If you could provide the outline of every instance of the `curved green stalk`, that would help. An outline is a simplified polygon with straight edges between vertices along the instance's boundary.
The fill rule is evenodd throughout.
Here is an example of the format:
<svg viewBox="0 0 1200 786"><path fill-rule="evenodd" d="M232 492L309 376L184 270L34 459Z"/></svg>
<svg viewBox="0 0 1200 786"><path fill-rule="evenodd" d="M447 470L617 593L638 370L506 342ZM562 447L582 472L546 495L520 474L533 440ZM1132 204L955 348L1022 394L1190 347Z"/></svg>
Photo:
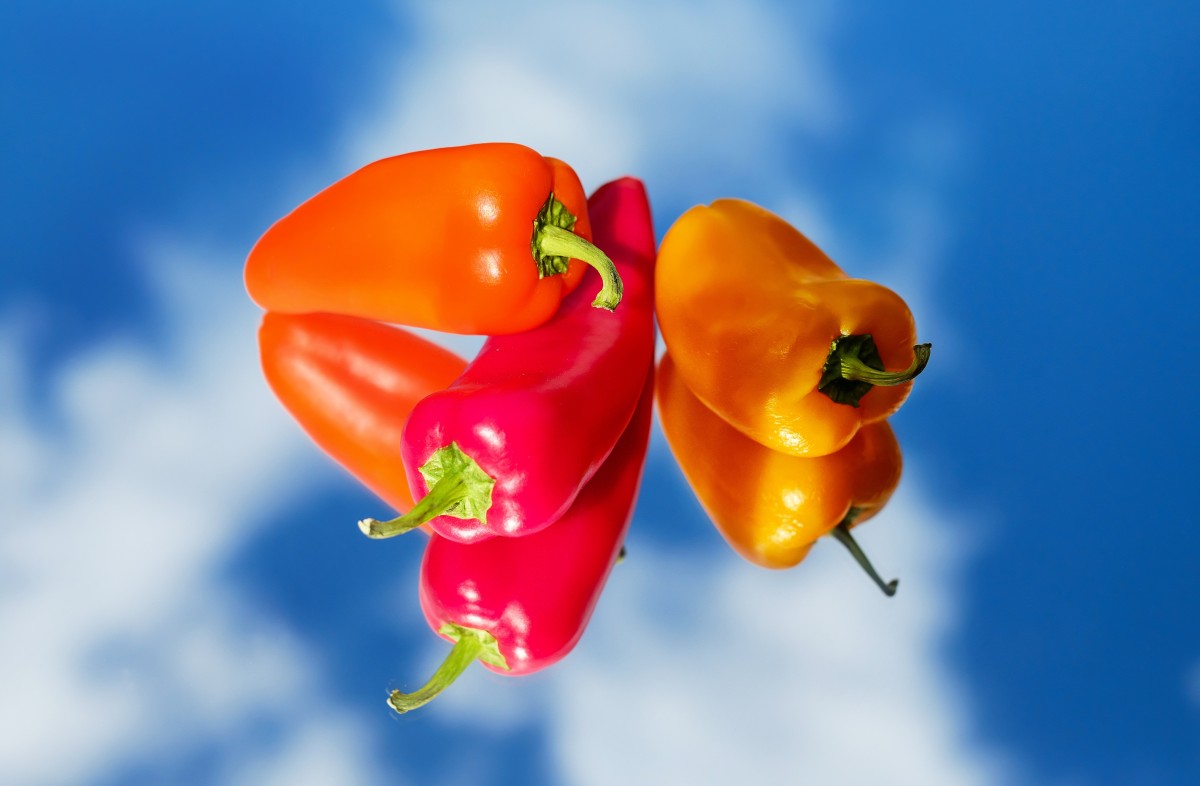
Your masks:
<svg viewBox="0 0 1200 786"><path fill-rule="evenodd" d="M377 539L387 538L406 533L439 516L446 515L464 519L478 519L481 524L486 524L486 515L491 503L491 492L495 482L473 459L462 451L455 442L432 453L430 459L418 469L430 487L429 492L407 513L394 519L382 522L372 518L365 518L358 522L359 529L369 537Z"/></svg>
<svg viewBox="0 0 1200 786"><path fill-rule="evenodd" d="M593 301L592 306L613 311L623 298L623 283L612 260L596 246L583 238L569 231L550 224L538 227L535 236L534 243L539 252L546 255L578 259L590 265L598 271L603 283L602 288Z"/></svg>
<svg viewBox="0 0 1200 786"><path fill-rule="evenodd" d="M929 360L931 349L931 343L913 346L914 360L908 368L901 371L888 371L873 368L863 363L861 359L851 356L841 357L839 365L842 378L853 381L859 381L881 386L895 386L912 380L923 371Z"/></svg>
<svg viewBox="0 0 1200 786"><path fill-rule="evenodd" d="M456 639L455 644L445 659L424 686L410 694L393 690L388 699L388 704L398 713L402 714L418 708L430 702L458 678L475 659L507 669L507 662L499 650L495 638L487 632L446 622L438 632Z"/></svg>
<svg viewBox="0 0 1200 786"><path fill-rule="evenodd" d="M565 272L571 258L579 259L595 268L601 276L603 287L591 305L613 311L623 296L623 284L613 262L607 255L593 244L573 233L577 218L551 192L534 221L534 229L531 239L531 248L538 270L540 278Z"/></svg>
<svg viewBox="0 0 1200 786"><path fill-rule="evenodd" d="M385 539L406 533L421 526L436 517L442 515L465 498L468 490L468 485L463 475L459 474L444 476L408 513L390 520L381 522L373 518L365 518L358 522L359 529L366 535L374 539Z"/></svg>
<svg viewBox="0 0 1200 786"><path fill-rule="evenodd" d="M884 582L872 565L867 557L850 532L850 524L854 517L849 514L830 534L850 551L851 555L886 595L890 597L894 595L898 586L898 579L894 579L888 582Z"/></svg>
<svg viewBox="0 0 1200 786"><path fill-rule="evenodd" d="M837 403L858 407L861 399L874 386L895 386L911 381L924 370L929 360L932 345L928 343L913 346L914 360L908 368L900 371L886 371L871 334L843 335L833 341L825 362L817 389Z"/></svg>

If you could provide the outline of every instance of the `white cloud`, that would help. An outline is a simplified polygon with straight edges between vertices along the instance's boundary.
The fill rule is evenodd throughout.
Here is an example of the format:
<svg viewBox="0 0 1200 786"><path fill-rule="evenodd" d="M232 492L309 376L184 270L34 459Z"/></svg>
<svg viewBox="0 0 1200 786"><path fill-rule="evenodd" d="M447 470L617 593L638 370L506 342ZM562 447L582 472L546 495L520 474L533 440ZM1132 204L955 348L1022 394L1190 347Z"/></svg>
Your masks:
<svg viewBox="0 0 1200 786"><path fill-rule="evenodd" d="M359 718L335 712L332 717L306 710L300 723L280 742L235 763L219 781L230 786L294 786L299 783L315 786L349 785L378 783L395 783L394 778L386 781L370 767L370 757L366 743L375 736Z"/></svg>
<svg viewBox="0 0 1200 786"><path fill-rule="evenodd" d="M62 368L51 383L50 426L35 426L21 388L24 360L16 328L0 334L0 362L10 394L0 398L0 564L0 641L0 692L5 698L0 720L0 781L7 783L75 783L130 762L222 737L256 714L287 717L299 696L322 702L320 679L309 670L306 649L275 622L221 587L215 571L250 535L274 496L298 485L315 456L259 380L254 334L257 315L234 279L218 279L188 255L158 243L145 253L169 321L166 354L160 357L132 343L110 342L88 349ZM326 770L365 773L370 760L358 745L329 751ZM284 744L313 735L317 726L284 733ZM328 720L327 730L336 734L346 723ZM370 783L366 776L341 783Z"/></svg>
<svg viewBox="0 0 1200 786"><path fill-rule="evenodd" d="M902 577L897 597L886 599L835 542L821 542L806 561L793 571L775 572L755 568L728 551L704 560L676 557L632 540L629 559L616 571L581 647L560 665L548 692L559 763L569 783L859 783L980 785L1003 782L1001 758L973 744L970 709L941 650L959 613L948 598L963 563L961 538L909 483L885 512L856 532L884 575Z"/></svg>
<svg viewBox="0 0 1200 786"><path fill-rule="evenodd" d="M590 2L548 6L538 2L480 4L467 10L457 3L400 5L413 29L415 49L401 53L375 116L357 119L346 147L347 167L404 151L492 140L515 140L572 163L589 188L625 173L670 175L650 182L651 189L712 199L724 194L697 192L719 175L781 186L788 175L778 164L798 134L827 134L837 129L841 117L836 88L821 53L831 27L827 3L811 3L782 16L761 4L704 2L681 5L660 0L633 4Z"/></svg>

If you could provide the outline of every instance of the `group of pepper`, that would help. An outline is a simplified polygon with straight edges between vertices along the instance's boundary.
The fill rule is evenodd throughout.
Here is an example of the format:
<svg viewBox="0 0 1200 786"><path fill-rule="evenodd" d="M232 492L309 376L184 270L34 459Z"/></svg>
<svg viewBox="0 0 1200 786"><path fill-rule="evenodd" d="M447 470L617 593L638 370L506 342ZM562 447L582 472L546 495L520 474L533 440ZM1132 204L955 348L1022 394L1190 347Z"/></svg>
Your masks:
<svg viewBox="0 0 1200 786"><path fill-rule="evenodd" d="M420 527L431 534L421 566L418 599L429 625L455 647L427 684L413 693L392 692L388 704L402 713L434 698L474 660L510 676L535 672L563 658L577 643L625 540L645 461L656 376L662 426L692 487L724 535L745 557L773 568L798 563L815 538L834 530L859 556L847 529L878 511L899 479L900 453L884 418L898 407L929 352L921 347L907 372L889 375L884 365L908 362L913 322L899 298L880 286L850 279L785 222L748 203L727 201L689 211L671 228L658 255L646 189L633 177L610 182L588 198L569 166L516 144L485 144L417 152L377 161L326 188L272 226L251 251L245 273L249 295L267 311L258 335L265 377L278 398L320 447L402 515L389 521L363 519L358 526L371 538L386 538ZM490 336L472 363L395 325ZM669 351L654 373L655 308ZM817 342L829 353L808 373ZM900 386L867 395L874 383Z"/></svg>
<svg viewBox="0 0 1200 786"><path fill-rule="evenodd" d="M872 281L852 279L797 230L772 213L745 201L725 199L689 210L676 221L662 241L657 268L657 316L667 349L658 369L658 401L663 430L684 473L721 534L746 560L775 569L799 564L819 537L830 534L843 543L887 595L894 594L897 583L881 580L852 537L849 529L877 514L900 480L901 452L886 418L900 407L929 358L930 344L915 345L915 323L906 305L894 292Z"/></svg>

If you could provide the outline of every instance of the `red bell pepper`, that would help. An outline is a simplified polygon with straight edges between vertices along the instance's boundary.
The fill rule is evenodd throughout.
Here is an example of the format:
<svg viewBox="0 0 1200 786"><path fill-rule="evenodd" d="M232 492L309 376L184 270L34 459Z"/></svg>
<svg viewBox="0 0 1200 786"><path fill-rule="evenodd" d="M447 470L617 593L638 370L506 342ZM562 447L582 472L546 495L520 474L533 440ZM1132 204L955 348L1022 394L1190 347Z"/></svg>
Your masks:
<svg viewBox="0 0 1200 786"><path fill-rule="evenodd" d="M424 399L414 409L404 431L402 455L417 504L408 515L386 522L364 518L359 527L371 537L391 537L428 522L437 534L467 543L498 535L519 536L533 533L558 520L610 453L635 410L642 383L642 371L654 353L653 284L655 241L647 195L640 180L625 178L603 186L588 201L595 241L611 254L626 285L623 305L614 315L591 308L587 283L567 298L558 314L543 326L524 333L489 338L474 361L453 385Z"/></svg>
<svg viewBox="0 0 1200 786"><path fill-rule="evenodd" d="M428 624L440 635L456 644L428 683L414 693L391 692L388 703L399 713L411 711L433 699L477 659L488 669L512 676L533 673L562 659L579 641L620 550L631 519L644 464L652 412L653 371L647 371L642 380L643 390L634 415L613 451L564 516L553 526L523 538L495 538L470 545L432 535L421 566L419 597Z"/></svg>
<svg viewBox="0 0 1200 786"><path fill-rule="evenodd" d="M414 406L424 397L449 385L465 369L466 361L451 352L403 330L372 321L333 314L288 315L265 313L258 335L263 372L274 394L319 447L383 500L403 513L414 505L399 454L403 426Z"/></svg>

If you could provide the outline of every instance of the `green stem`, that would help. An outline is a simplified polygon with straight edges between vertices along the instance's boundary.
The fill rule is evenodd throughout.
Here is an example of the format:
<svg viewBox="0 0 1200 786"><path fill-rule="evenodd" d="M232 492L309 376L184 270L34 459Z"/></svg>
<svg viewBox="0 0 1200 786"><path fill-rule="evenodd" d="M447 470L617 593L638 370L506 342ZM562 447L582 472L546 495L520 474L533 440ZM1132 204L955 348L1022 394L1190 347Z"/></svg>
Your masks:
<svg viewBox="0 0 1200 786"><path fill-rule="evenodd" d="M430 491L406 514L386 522L369 518L359 521L359 529L370 538L387 538L405 533L439 516L446 515L462 519L478 519L481 525L486 525L486 516L491 504L491 493L495 481L453 441L450 445L437 449L419 469Z"/></svg>
<svg viewBox="0 0 1200 786"><path fill-rule="evenodd" d="M578 259L592 266L600 275L603 285L593 302L593 306L611 311L620 303L623 295L623 283L612 260L596 246L583 238L563 228L550 224L543 224L537 228L534 238L534 244L538 252L545 255Z"/></svg>
<svg viewBox="0 0 1200 786"><path fill-rule="evenodd" d="M866 382L872 385L887 386L895 386L912 380L923 371L929 360L932 345L927 343L913 346L914 360L906 370L892 372L872 368L864 363L858 357L845 356L840 359L841 377L848 380Z"/></svg>
<svg viewBox="0 0 1200 786"><path fill-rule="evenodd" d="M417 528L436 517L445 514L447 510L464 500L469 492L469 485L465 473L460 472L443 476L430 490L408 513L393 519L381 522L373 518L365 518L358 522L359 529L366 535L374 539L385 539L406 533Z"/></svg>
<svg viewBox="0 0 1200 786"><path fill-rule="evenodd" d="M457 641L446 658L424 686L412 693L406 693L396 690L389 695L388 704L398 713L402 714L422 706L432 700L457 679L476 658L483 648L483 642L477 636L462 636Z"/></svg>
<svg viewBox="0 0 1200 786"><path fill-rule="evenodd" d="M832 532L833 537L849 550L851 554L858 563L886 595L890 597L894 595L898 586L898 578L885 583L876 571L865 554L850 533L850 524L853 520L851 515L846 518Z"/></svg>
<svg viewBox="0 0 1200 786"><path fill-rule="evenodd" d="M861 400L875 385L892 386L911 381L926 367L930 356L931 344L914 345L914 359L909 368L901 371L887 371L871 334L853 334L840 336L831 344L817 389L837 403L858 407Z"/></svg>
<svg viewBox="0 0 1200 786"><path fill-rule="evenodd" d="M440 627L439 633L454 639L455 643L449 654L424 686L411 694L393 690L387 702L396 712L402 714L422 706L432 700L457 679L475 659L505 670L509 668L506 659L500 651L496 639L488 632L447 622Z"/></svg>

